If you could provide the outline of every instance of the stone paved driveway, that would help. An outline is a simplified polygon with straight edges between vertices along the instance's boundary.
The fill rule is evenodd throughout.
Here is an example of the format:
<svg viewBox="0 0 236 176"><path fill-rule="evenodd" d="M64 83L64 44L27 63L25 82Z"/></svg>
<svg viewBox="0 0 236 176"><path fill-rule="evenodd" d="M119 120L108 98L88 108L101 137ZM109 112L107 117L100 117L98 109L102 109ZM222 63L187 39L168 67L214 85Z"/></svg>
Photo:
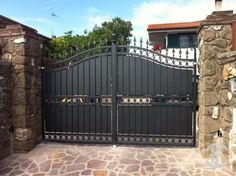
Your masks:
<svg viewBox="0 0 236 176"><path fill-rule="evenodd" d="M118 146L116 149L111 146L101 145L76 145L49 143L47 144L40 144L32 151L27 154L14 154L0 162L0 175L25 176L31 175L35 176L54 175L66 175L75 176L79 175L110 176L143 176L141 175L150 176L164 175L171 176L179 175L183 176L187 175L194 176L213 176L236 175L227 168L218 169L216 170L210 167L201 157L195 148L160 148L148 146Z"/></svg>

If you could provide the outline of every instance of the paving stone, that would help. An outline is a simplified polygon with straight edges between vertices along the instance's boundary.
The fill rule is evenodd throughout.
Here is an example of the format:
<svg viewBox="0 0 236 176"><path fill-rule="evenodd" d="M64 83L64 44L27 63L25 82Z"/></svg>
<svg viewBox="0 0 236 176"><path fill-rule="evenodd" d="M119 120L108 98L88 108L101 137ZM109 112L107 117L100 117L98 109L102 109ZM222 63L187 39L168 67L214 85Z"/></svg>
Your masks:
<svg viewBox="0 0 236 176"><path fill-rule="evenodd" d="M29 169L28 172L28 173L33 174L35 174L39 172L39 170L36 166L36 168Z"/></svg>
<svg viewBox="0 0 236 176"><path fill-rule="evenodd" d="M118 168L123 169L126 167L124 166L126 165L122 164L118 166Z"/></svg>
<svg viewBox="0 0 236 176"><path fill-rule="evenodd" d="M137 160L129 158L121 158L120 163L123 164L138 164L141 163Z"/></svg>
<svg viewBox="0 0 236 176"><path fill-rule="evenodd" d="M126 168L125 172L130 173L134 172L138 172L139 170L139 165L130 165Z"/></svg>
<svg viewBox="0 0 236 176"><path fill-rule="evenodd" d="M146 167L146 170L150 172L153 172L154 171L154 167L153 166L150 166Z"/></svg>
<svg viewBox="0 0 236 176"><path fill-rule="evenodd" d="M53 163L52 165L52 169L57 169L62 167L63 165L63 163L61 162L57 163Z"/></svg>
<svg viewBox="0 0 236 176"><path fill-rule="evenodd" d="M150 166L156 164L154 163L150 160L145 160L143 161L142 162L141 166Z"/></svg>
<svg viewBox="0 0 236 176"><path fill-rule="evenodd" d="M63 158L62 159L62 160L67 161L72 161L77 157L71 156L67 156Z"/></svg>
<svg viewBox="0 0 236 176"><path fill-rule="evenodd" d="M178 174L174 173L167 173L166 176L178 176Z"/></svg>
<svg viewBox="0 0 236 176"><path fill-rule="evenodd" d="M38 166L34 163L36 162L32 162L29 168L30 169L36 168Z"/></svg>
<svg viewBox="0 0 236 176"><path fill-rule="evenodd" d="M49 160L44 162L40 164L39 163L40 171L44 172L48 172L51 166L51 161Z"/></svg>
<svg viewBox="0 0 236 176"><path fill-rule="evenodd" d="M172 172L177 173L182 171L182 169L178 168L172 168L168 171Z"/></svg>
<svg viewBox="0 0 236 176"><path fill-rule="evenodd" d="M109 161L113 159L113 156L109 155L106 156L105 155L103 160L108 160Z"/></svg>
<svg viewBox="0 0 236 176"><path fill-rule="evenodd" d="M170 157L172 158L168 158L168 161L172 163L173 161L175 164L176 160L177 159Z"/></svg>
<svg viewBox="0 0 236 176"><path fill-rule="evenodd" d="M114 171L110 171L109 176L117 176L117 175Z"/></svg>
<svg viewBox="0 0 236 176"><path fill-rule="evenodd" d="M190 176L186 171L183 171L179 174L182 176Z"/></svg>
<svg viewBox="0 0 236 176"><path fill-rule="evenodd" d="M121 173L117 174L120 176L129 176L129 174Z"/></svg>
<svg viewBox="0 0 236 176"><path fill-rule="evenodd" d="M69 164L71 165L67 165L67 170L65 171L69 172L73 171L77 171L85 169L85 164Z"/></svg>
<svg viewBox="0 0 236 176"><path fill-rule="evenodd" d="M40 163L45 161L48 160L47 157L43 156L39 156L41 157L36 157L35 159L37 163Z"/></svg>
<svg viewBox="0 0 236 176"><path fill-rule="evenodd" d="M91 175L92 170L85 170L81 172L81 175Z"/></svg>
<svg viewBox="0 0 236 176"><path fill-rule="evenodd" d="M45 176L47 174L43 173L36 173L38 174L33 174L33 176Z"/></svg>
<svg viewBox="0 0 236 176"><path fill-rule="evenodd" d="M21 170L16 170L12 172L11 172L10 176L16 176L21 174L25 172Z"/></svg>
<svg viewBox="0 0 236 176"><path fill-rule="evenodd" d="M203 171L202 176L216 176L216 175L215 171Z"/></svg>
<svg viewBox="0 0 236 176"><path fill-rule="evenodd" d="M87 157L82 155L78 157L74 162L75 163L84 163L88 161L90 159Z"/></svg>
<svg viewBox="0 0 236 176"><path fill-rule="evenodd" d="M95 170L97 171L93 171L93 175L96 176L107 176L107 173L109 172L105 171L102 170L100 171Z"/></svg>
<svg viewBox="0 0 236 176"><path fill-rule="evenodd" d="M0 171L0 175L3 175L9 173L14 169L8 167L6 168L5 168Z"/></svg>
<svg viewBox="0 0 236 176"><path fill-rule="evenodd" d="M113 170L118 164L118 162L114 161L109 163L108 164L107 168L111 170Z"/></svg>
<svg viewBox="0 0 236 176"><path fill-rule="evenodd" d="M95 159L92 160L89 160L87 166L88 168L103 169L105 166L106 164L107 163L101 160Z"/></svg>
<svg viewBox="0 0 236 176"><path fill-rule="evenodd" d="M61 152L60 153L56 153L53 155L53 159L63 158L66 154Z"/></svg>
<svg viewBox="0 0 236 176"><path fill-rule="evenodd" d="M62 176L69 175L73 176L82 175L86 175L93 176L93 171L99 170L106 171L108 176L117 176L121 175L134 176L147 176L151 174L153 176L168 175L195 176L213 175L228 176L236 175L227 167L215 170L206 165L206 160L202 159L201 156L195 148L166 148L142 147L129 146L131 147L120 146L115 149L111 146L97 145L65 145L50 143L48 144L40 144L31 152L27 154L15 154L1 161L0 162L0 175L8 175L13 174L21 176L43 175L47 176L54 175ZM20 168L23 166L24 170ZM184 153L186 157L183 157Z"/></svg>
<svg viewBox="0 0 236 176"><path fill-rule="evenodd" d="M155 165L157 169L158 168L163 168L161 169L165 168L168 168L168 164L162 163L161 164L157 164Z"/></svg>
<svg viewBox="0 0 236 176"><path fill-rule="evenodd" d="M24 170L30 166L32 162L32 160L25 160L27 161L23 162L21 166L22 170Z"/></svg>
<svg viewBox="0 0 236 176"><path fill-rule="evenodd" d="M47 174L51 176L52 175L53 176L54 174L54 176L58 175L58 170L52 170Z"/></svg>

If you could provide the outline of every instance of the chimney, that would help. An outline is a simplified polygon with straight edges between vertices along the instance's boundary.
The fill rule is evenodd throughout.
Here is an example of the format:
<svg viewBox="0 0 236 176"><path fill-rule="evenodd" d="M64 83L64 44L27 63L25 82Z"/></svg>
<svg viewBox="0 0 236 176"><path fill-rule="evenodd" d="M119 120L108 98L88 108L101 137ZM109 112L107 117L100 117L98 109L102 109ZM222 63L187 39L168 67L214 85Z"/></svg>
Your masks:
<svg viewBox="0 0 236 176"><path fill-rule="evenodd" d="M215 10L217 11L221 11L222 7L222 1L224 0L215 0Z"/></svg>

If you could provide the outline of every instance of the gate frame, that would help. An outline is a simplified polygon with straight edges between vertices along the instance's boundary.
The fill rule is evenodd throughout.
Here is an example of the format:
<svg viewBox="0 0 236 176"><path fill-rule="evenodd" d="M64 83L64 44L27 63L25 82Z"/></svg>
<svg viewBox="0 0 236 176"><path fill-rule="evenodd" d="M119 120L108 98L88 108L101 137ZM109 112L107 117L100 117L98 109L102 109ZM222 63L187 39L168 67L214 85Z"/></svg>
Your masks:
<svg viewBox="0 0 236 176"><path fill-rule="evenodd" d="M116 35L114 34L112 34L112 69L111 87L112 99L112 108L111 106L112 114L111 118L112 126L112 137L113 137L112 141L113 145L117 144L117 122L118 118L117 113L118 115L117 100L117 90L118 66L117 48L117 44Z"/></svg>
<svg viewBox="0 0 236 176"><path fill-rule="evenodd" d="M111 94L111 135L112 139L111 142L113 145L120 144L120 142L118 142L118 51L117 51L119 47L125 47L129 48L129 46L123 45L117 45L117 41L116 36L115 34L112 34L112 38L110 47L111 51L106 54L110 54L111 58L111 78L110 76L111 82L110 88ZM192 95L194 101L193 102L193 106L192 104L193 109L192 113L194 117L193 118L192 126L193 134L193 143L191 146L195 147L196 145L196 101L197 97L196 86L196 72L197 74L196 65L196 56L197 58L196 48L194 48L194 59L190 59L192 60L194 65L191 67L193 70L192 78L193 82L193 91L194 91ZM60 61L56 62L56 66L58 64L62 68L71 63L70 61L77 61L76 60L76 59L73 60L72 56L71 58L69 58L64 61ZM45 139L45 137L44 133L46 128L45 125L45 119L44 117L45 113L45 108L43 105L43 116L44 122L43 129L43 139ZM133 49L136 50L136 48L141 50L142 49L147 52L153 52L147 48L147 49L141 47L137 47L134 44ZM89 141L81 141L82 143L84 142L93 143L95 142ZM143 55L138 55L138 54L134 57L141 56ZM144 57L148 57L150 56L146 56L143 54ZM162 145L169 145L167 144L159 144ZM190 146L188 145L180 145L183 146ZM173 59L179 59L174 57L173 57ZM160 54L160 56L165 56L163 55ZM169 65L168 61L166 64ZM154 144L148 144L151 145L156 145ZM170 56L166 56L167 57L170 58ZM72 142L70 141L65 141L68 142ZM42 90L42 93L44 96L43 92ZM140 143L138 144L142 144L144 143ZM185 67L188 68L188 66ZM41 82L44 83L44 81ZM80 62L79 60L78 63ZM131 144L133 143L128 143Z"/></svg>

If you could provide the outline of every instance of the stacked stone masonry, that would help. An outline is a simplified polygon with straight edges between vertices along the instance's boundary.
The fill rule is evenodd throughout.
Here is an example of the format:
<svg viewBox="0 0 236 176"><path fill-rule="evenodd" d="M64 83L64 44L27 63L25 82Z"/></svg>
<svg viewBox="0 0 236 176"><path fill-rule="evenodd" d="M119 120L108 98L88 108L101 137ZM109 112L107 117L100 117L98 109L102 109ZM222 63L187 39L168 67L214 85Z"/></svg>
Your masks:
<svg viewBox="0 0 236 176"><path fill-rule="evenodd" d="M31 150L36 144L40 143L42 139L42 135L41 100L41 71L42 49L42 44L45 39L34 31L27 31L23 26L17 25L10 25L5 28L0 30L1 61L5 61L11 63L11 71L6 72L8 73L6 74L12 78L11 82L12 88L12 93L10 97L12 110L10 115L13 123L12 128L13 135L11 140L12 144L12 152L26 152ZM4 141L0 140L0 146L1 146ZM1 113L2 116L7 117ZM3 135L2 131L0 135Z"/></svg>
<svg viewBox="0 0 236 176"><path fill-rule="evenodd" d="M218 141L218 129L222 134L222 139L219 140L227 147L222 150L223 154L222 160L226 162L230 161L231 167L235 167L229 156L231 152L230 144L232 140L231 140L232 116L232 108L236 106L236 96L231 94L231 92L229 80L225 80L223 76L223 69L226 64L230 64L235 67L236 65L236 56L234 59L232 52L232 38L233 34L232 29L232 21L236 19L236 17L231 10L224 12L215 12L204 21L203 22L199 34L199 46L200 54L199 58L200 78L198 90L199 94L199 108L198 125L199 129L198 134L199 137L198 142L198 146L204 157L209 157L210 153L208 146Z"/></svg>
<svg viewBox="0 0 236 176"><path fill-rule="evenodd" d="M1 139L0 146L0 160L5 157L11 153L12 143L12 128L13 124L12 117L12 105L11 107L12 99L12 80L10 73L12 68L10 63L9 62L0 60L0 141Z"/></svg>

